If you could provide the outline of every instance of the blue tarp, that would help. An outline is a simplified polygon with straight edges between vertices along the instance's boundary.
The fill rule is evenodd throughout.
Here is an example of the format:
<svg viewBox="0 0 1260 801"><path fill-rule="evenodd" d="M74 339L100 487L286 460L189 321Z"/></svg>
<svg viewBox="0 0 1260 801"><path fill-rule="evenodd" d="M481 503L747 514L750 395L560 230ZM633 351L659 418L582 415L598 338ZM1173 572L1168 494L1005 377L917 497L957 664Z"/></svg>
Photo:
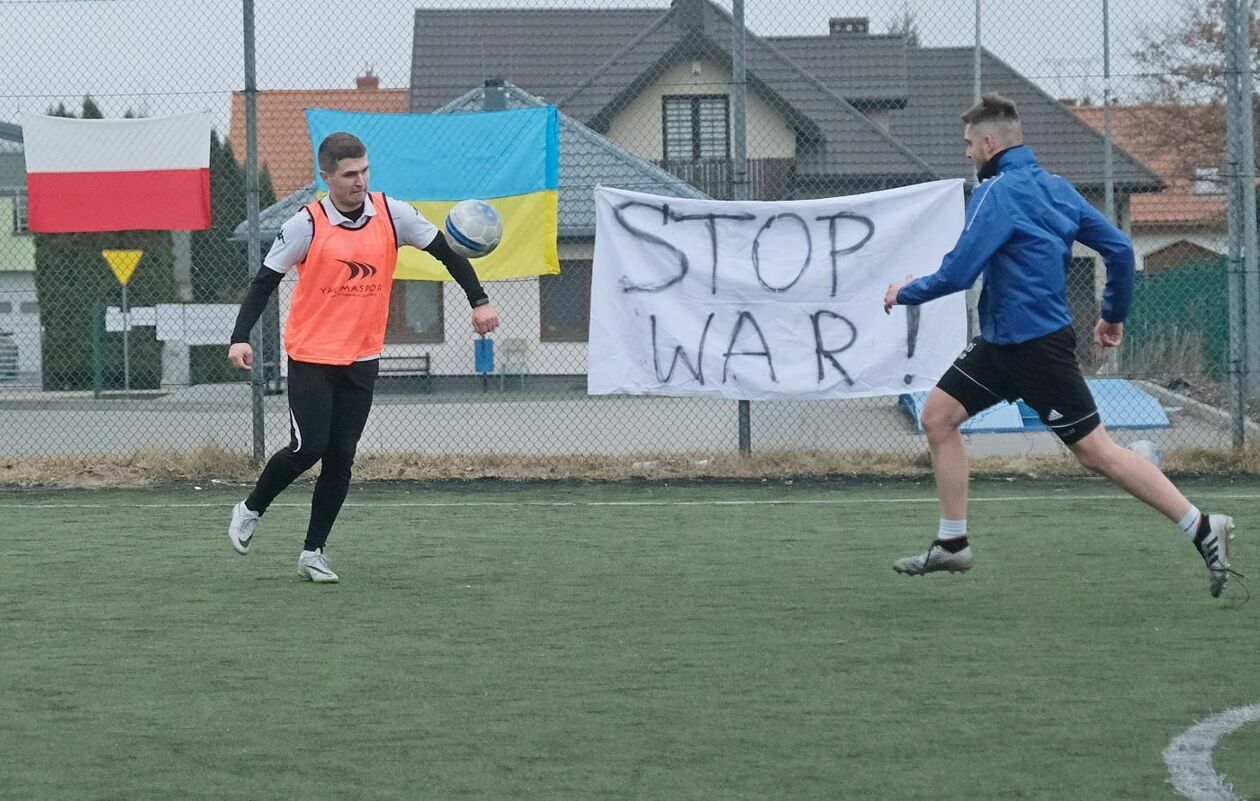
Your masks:
<svg viewBox="0 0 1260 801"><path fill-rule="evenodd" d="M1137 429L1168 428L1172 425L1158 400L1126 379L1108 378L1087 378L1086 382L1097 404L1103 424L1110 429ZM1021 401L999 404L966 421L961 428L964 433L1013 432L1048 430L1031 408ZM918 431L922 431L921 416L928 392L901 394L899 404L911 416Z"/></svg>

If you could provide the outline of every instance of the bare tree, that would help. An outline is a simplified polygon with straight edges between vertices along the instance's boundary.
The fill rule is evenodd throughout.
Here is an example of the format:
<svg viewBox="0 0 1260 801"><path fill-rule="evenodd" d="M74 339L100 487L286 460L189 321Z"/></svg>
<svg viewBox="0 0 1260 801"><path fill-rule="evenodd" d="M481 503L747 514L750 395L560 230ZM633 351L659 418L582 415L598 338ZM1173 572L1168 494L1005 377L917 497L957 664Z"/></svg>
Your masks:
<svg viewBox="0 0 1260 801"><path fill-rule="evenodd" d="M1143 78L1147 88L1141 135L1149 146L1176 154L1182 177L1193 178L1195 167L1223 166L1225 150L1225 0L1190 0L1179 15L1160 29L1143 33L1134 56L1144 69ZM1252 42L1260 41L1260 25L1257 20L1256 5L1253 1L1249 8ZM1254 46L1251 52L1253 73L1260 63Z"/></svg>
<svg viewBox="0 0 1260 801"><path fill-rule="evenodd" d="M904 37L908 47L919 47L920 43L919 25L915 12L910 9L909 4L905 3L898 15L893 18L888 27L887 33Z"/></svg>

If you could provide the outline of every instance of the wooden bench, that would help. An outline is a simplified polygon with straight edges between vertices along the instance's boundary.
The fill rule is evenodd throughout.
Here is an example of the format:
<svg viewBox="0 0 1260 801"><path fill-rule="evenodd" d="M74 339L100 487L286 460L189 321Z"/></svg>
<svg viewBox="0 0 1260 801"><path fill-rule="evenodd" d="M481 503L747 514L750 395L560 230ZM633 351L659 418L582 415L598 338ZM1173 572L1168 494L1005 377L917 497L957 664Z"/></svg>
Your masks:
<svg viewBox="0 0 1260 801"><path fill-rule="evenodd" d="M432 382L430 353L405 355L383 355L379 357L378 376L419 377L421 390L426 393L432 393Z"/></svg>

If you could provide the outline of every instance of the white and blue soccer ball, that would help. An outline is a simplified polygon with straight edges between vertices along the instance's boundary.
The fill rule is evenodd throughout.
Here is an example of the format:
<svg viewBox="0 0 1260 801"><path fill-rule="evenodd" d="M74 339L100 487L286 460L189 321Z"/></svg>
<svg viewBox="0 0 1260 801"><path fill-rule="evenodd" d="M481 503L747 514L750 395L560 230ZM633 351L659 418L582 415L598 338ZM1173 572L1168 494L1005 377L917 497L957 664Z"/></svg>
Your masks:
<svg viewBox="0 0 1260 801"><path fill-rule="evenodd" d="M445 229L448 241L453 250L470 259L486 256L497 247L502 237L502 221L496 210L488 203L482 200L466 200L456 203L450 210L445 221Z"/></svg>
<svg viewBox="0 0 1260 801"><path fill-rule="evenodd" d="M1145 458L1161 470L1163 466L1163 457L1162 450L1153 442L1149 440L1138 440L1129 444L1129 449Z"/></svg>

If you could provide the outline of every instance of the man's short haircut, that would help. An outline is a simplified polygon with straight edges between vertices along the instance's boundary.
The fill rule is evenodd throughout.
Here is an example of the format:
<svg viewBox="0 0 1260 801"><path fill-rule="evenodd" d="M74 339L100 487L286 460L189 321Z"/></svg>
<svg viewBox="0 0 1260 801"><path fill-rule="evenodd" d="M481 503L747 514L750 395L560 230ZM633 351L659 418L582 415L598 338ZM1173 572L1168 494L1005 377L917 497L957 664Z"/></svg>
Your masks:
<svg viewBox="0 0 1260 801"><path fill-rule="evenodd" d="M990 122L1020 122L1016 104L1012 101L996 93L987 93L982 96L981 101L972 107L961 116L964 122L971 125L975 125Z"/></svg>
<svg viewBox="0 0 1260 801"><path fill-rule="evenodd" d="M330 174L334 173L338 162L343 159L352 158L360 158L366 156L366 149L362 141L352 134L345 132L336 132L327 136L321 143L318 149L318 163L321 171Z"/></svg>
<svg viewBox="0 0 1260 801"><path fill-rule="evenodd" d="M1000 141L1009 146L1022 143L1022 129L1016 105L1014 102L996 93L985 93L979 102L962 115L963 121L974 128L984 126L996 135Z"/></svg>

